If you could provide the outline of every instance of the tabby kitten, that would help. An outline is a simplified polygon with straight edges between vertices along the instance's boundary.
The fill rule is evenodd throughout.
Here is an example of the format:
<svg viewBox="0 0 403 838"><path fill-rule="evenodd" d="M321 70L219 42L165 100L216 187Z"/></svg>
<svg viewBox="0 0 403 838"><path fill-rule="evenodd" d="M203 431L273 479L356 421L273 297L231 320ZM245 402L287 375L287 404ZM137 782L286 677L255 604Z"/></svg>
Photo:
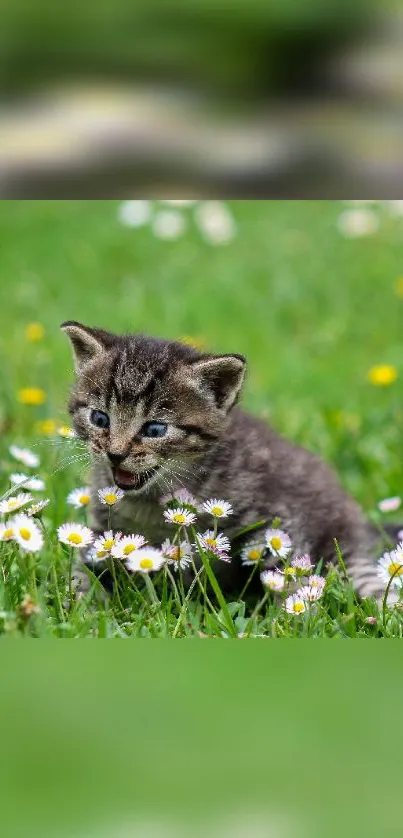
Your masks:
<svg viewBox="0 0 403 838"><path fill-rule="evenodd" d="M300 554L309 553L313 562L335 560L334 538L338 541L356 590L362 596L383 596L373 557L378 537L353 500L342 489L328 466L313 454L284 440L267 425L236 407L245 374L245 359L239 354L214 355L199 352L184 344L137 335L116 336L110 332L69 321L61 325L72 343L77 380L70 397L69 408L77 435L88 443L92 456L92 527L101 534L107 528L109 510L98 501L97 490L114 483L124 490L124 499L113 509L113 527L126 533L141 532L152 543L159 545L168 534L159 499L170 490L185 487L200 500L216 497L231 501L235 514L223 521L225 533L231 538L239 528L263 520L269 523L278 516L282 528L291 536L293 548ZM241 590L250 571L235 558L230 564L216 562L223 589L234 594Z"/></svg>

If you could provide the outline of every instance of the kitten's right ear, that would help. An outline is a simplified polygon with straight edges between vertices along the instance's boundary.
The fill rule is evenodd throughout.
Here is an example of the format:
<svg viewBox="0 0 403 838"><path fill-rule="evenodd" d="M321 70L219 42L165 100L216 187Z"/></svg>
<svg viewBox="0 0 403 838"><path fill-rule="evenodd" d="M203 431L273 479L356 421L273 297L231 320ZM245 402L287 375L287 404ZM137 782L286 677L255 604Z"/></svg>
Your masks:
<svg viewBox="0 0 403 838"><path fill-rule="evenodd" d="M76 373L79 373L86 364L102 353L113 345L114 337L113 335L103 330L85 326L75 321L67 321L61 324L61 329L66 333L70 340L72 345Z"/></svg>

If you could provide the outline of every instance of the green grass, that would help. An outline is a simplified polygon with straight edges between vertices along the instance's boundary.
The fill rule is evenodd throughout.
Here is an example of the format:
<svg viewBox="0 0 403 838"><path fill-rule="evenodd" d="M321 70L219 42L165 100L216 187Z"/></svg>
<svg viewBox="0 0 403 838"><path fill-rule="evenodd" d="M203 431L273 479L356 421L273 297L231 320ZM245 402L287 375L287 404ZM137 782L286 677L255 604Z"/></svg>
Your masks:
<svg viewBox="0 0 403 838"><path fill-rule="evenodd" d="M380 498L401 493L401 467L403 351L401 328L403 302L393 290L403 271L403 219L392 217L381 203L375 209L382 221L376 235L348 241L338 232L337 219L344 206L335 202L262 202L230 203L239 233L230 244L216 248L203 241L191 218L187 233L174 243L157 240L148 227L132 231L118 223L116 202L4 202L0 206L0 308L3 316L0 337L0 494L7 489L10 470L24 470L12 463L7 449L11 442L35 448L42 458L40 473L45 479L51 504L44 520L52 540L31 569L17 554L13 560L3 545L3 561L11 564L0 585L1 626L10 633L67 636L168 636L178 626L178 603L163 589L161 606L126 585L121 609L116 597L104 603L95 584L90 602L68 602L68 557L55 542L55 527L73 516L65 501L68 491L86 481L81 463L67 464L71 444L39 435L36 422L50 417L60 424L66 423L65 402L73 374L69 347L58 327L63 320L74 319L118 331L139 330L166 337L189 335L202 339L210 350L245 353L250 367L244 397L244 407L268 419L279 432L317 452L334 465L347 489L359 500L368 514L377 519L376 505ZM282 635L400 636L403 624L399 612L380 615L376 627L366 624L366 616L377 613L374 603L358 604L336 570L319 611L299 620L286 617L279 606L266 602L252 622L244 603L229 603L227 616L219 607L206 608L202 597L187 605L176 636L244 632ZM370 366L383 363L395 365L401 377L388 388L373 387L366 378ZM48 398L42 407L25 407L16 401L19 388L44 387ZM17 609L25 591L36 597L42 612L25 621ZM25 326L34 320L44 324L46 337L34 345L25 338ZM59 589L62 612L54 594Z"/></svg>

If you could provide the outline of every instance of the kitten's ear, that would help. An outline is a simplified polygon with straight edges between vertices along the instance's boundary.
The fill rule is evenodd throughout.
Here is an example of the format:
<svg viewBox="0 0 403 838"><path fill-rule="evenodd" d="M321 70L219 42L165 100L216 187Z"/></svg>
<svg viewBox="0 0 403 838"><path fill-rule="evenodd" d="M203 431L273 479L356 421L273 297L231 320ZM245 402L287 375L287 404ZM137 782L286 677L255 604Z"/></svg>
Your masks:
<svg viewBox="0 0 403 838"><path fill-rule="evenodd" d="M113 335L101 329L87 327L75 321L67 321L61 324L61 328L67 335L71 341L74 357L75 369L77 373L89 362L112 346L115 339Z"/></svg>
<svg viewBox="0 0 403 838"><path fill-rule="evenodd" d="M213 395L218 408L226 412L234 405L236 401L243 383L246 369L246 361L243 356L235 354L229 355L213 356L204 360L197 361L192 364L192 372L198 384L202 389L207 390Z"/></svg>

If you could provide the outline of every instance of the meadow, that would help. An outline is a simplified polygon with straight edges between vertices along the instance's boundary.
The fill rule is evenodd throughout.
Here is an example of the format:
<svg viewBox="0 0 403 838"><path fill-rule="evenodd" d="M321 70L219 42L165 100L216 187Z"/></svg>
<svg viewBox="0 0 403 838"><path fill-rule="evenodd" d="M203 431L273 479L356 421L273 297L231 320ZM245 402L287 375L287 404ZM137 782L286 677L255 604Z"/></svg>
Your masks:
<svg viewBox="0 0 403 838"><path fill-rule="evenodd" d="M403 343L400 335L403 310L403 213L398 202L381 202L358 208L339 202L228 202L224 207L233 220L222 238L207 232L197 215L201 206L171 206L155 201L150 205L152 220L140 225L119 202L19 202L0 203L0 304L2 315L0 339L0 498L10 491L10 474L27 471L10 453L10 445L28 448L40 457L40 465L27 470L45 482L42 490L32 492L36 500L50 498L38 525L43 527L44 546L37 554L20 551L13 541L0 543L3 572L0 579L0 631L16 636L97 637L401 637L403 628L403 610L378 607L374 601L358 602L344 574L342 558L336 556L322 599L300 615L288 614L282 603L262 589L262 600L254 610L246 601L227 603L217 590L213 602L200 592L188 599L179 588L174 596L165 576L160 583L130 584L122 567L113 596L107 599L94 579L88 597L77 599L70 581L71 551L57 541L56 528L66 522L86 523L87 507L75 509L66 502L70 491L86 485L88 461L78 443L59 430L70 424L65 405L73 374L69 344L58 326L69 318L115 331L136 331L195 342L210 350L242 353L248 358L248 375L242 405L264 418L288 438L317 452L335 467L343 483L376 523L399 519L399 512L380 512L380 500L401 495L401 468ZM214 567L213 560L206 565L202 582Z"/></svg>

